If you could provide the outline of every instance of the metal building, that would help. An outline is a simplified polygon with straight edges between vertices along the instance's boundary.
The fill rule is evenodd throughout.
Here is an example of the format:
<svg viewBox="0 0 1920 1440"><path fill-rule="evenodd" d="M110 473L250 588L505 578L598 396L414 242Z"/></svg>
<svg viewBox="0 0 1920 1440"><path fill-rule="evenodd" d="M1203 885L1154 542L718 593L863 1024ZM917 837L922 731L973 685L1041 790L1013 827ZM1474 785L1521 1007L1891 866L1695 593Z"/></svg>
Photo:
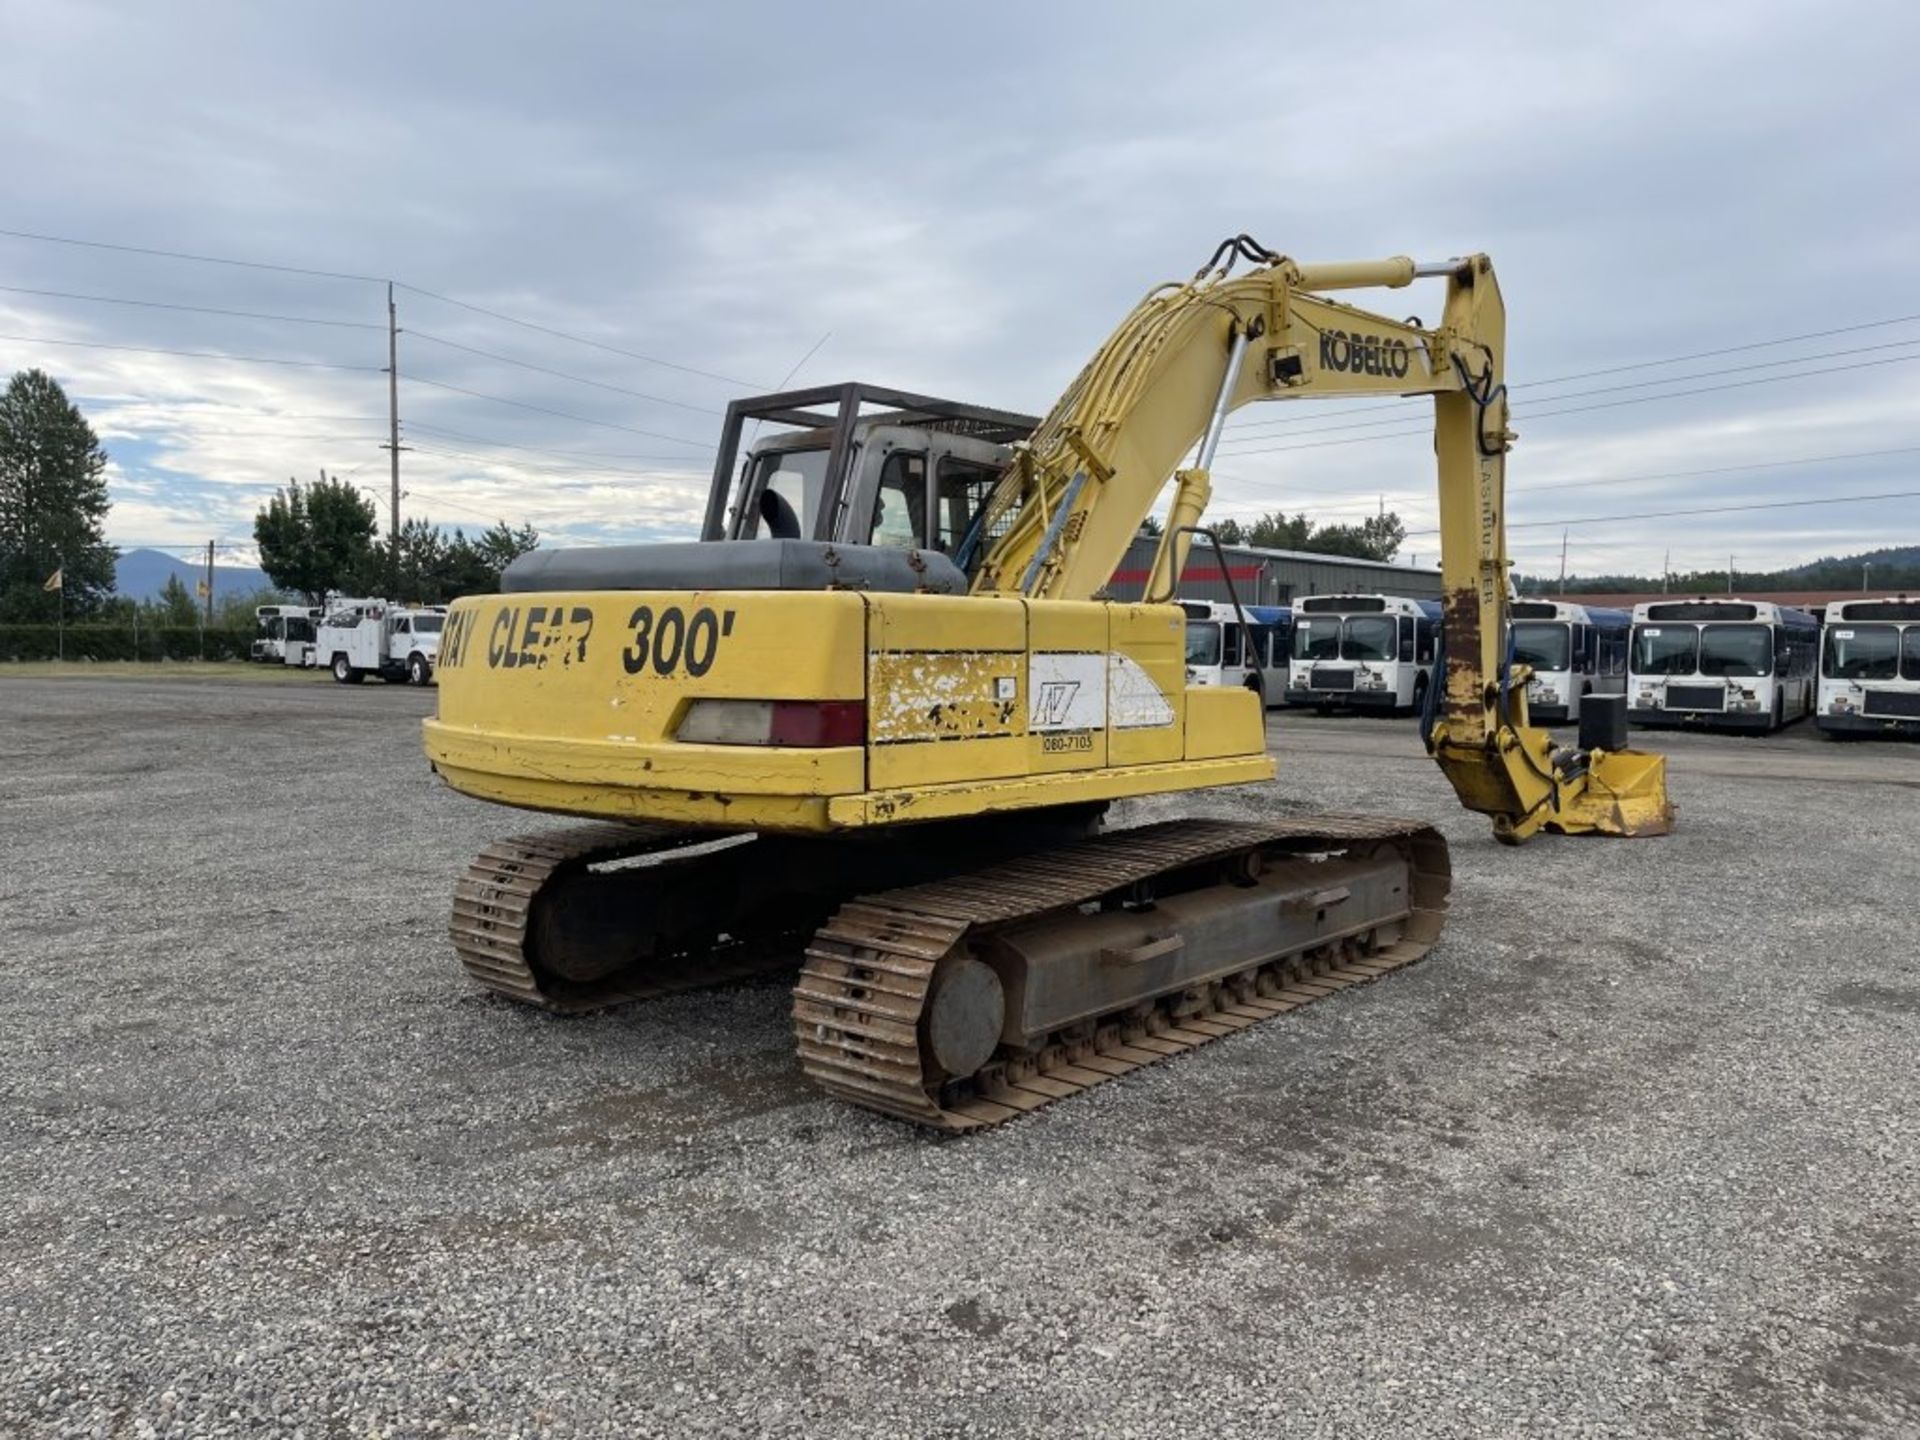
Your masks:
<svg viewBox="0 0 1920 1440"><path fill-rule="evenodd" d="M1230 577L1243 604L1284 604L1305 596L1333 593L1387 594L1416 599L1440 599L1443 593L1440 569L1314 553L1236 545L1223 547ZM1212 548L1203 538L1194 540L1177 593L1178 598L1225 601L1231 597ZM1157 536L1137 535L1107 589L1114 599L1131 600L1142 598L1159 542Z"/></svg>

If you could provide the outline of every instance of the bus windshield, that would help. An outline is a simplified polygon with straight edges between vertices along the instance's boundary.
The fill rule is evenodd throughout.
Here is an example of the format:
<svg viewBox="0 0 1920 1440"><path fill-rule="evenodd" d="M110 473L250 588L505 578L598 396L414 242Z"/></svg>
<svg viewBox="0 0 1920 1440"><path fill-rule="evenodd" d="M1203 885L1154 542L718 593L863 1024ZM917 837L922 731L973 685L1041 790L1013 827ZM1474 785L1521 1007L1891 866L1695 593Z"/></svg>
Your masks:
<svg viewBox="0 0 1920 1440"><path fill-rule="evenodd" d="M1293 630L1292 653L1294 658L1300 660L1324 660L1338 658L1340 623L1339 618L1303 618L1297 621Z"/></svg>
<svg viewBox="0 0 1920 1440"><path fill-rule="evenodd" d="M1346 620L1340 654L1343 659L1357 661L1390 661L1397 655L1397 626L1394 619L1385 617L1354 617Z"/></svg>
<svg viewBox="0 0 1920 1440"><path fill-rule="evenodd" d="M1699 633L1697 626L1665 624L1656 626L1642 625L1634 627L1631 668L1636 674L1658 675L1693 674Z"/></svg>
<svg viewBox="0 0 1920 1440"><path fill-rule="evenodd" d="M1773 636L1771 626L1755 624L1751 625L1708 625L1702 628L1699 669L1702 674L1719 677L1757 677L1771 675L1773 668Z"/></svg>
<svg viewBox="0 0 1920 1440"><path fill-rule="evenodd" d="M1859 624L1833 627L1827 631L1822 662L1822 673L1826 678L1853 680L1891 680L1897 676L1901 638L1898 627L1888 624ZM1920 626L1907 633L1910 674L1920 679L1920 645L1912 644L1920 634Z"/></svg>
<svg viewBox="0 0 1920 1440"><path fill-rule="evenodd" d="M1903 679L1920 681L1920 624L1905 628L1903 636L1901 674Z"/></svg>
<svg viewBox="0 0 1920 1440"><path fill-rule="evenodd" d="M1514 662L1531 666L1535 671L1568 671L1571 660L1570 627L1567 622L1516 622L1512 629Z"/></svg>
<svg viewBox="0 0 1920 1440"><path fill-rule="evenodd" d="M1189 666L1215 666L1221 662L1221 625L1214 621L1190 621L1186 628L1186 650L1185 663Z"/></svg>

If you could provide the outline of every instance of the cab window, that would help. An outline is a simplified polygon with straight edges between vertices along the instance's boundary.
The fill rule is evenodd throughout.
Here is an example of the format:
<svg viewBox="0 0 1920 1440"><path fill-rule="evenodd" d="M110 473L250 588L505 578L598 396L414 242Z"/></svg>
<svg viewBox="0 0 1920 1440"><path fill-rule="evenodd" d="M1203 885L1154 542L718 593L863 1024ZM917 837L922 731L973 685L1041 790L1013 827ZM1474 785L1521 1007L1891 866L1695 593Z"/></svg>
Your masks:
<svg viewBox="0 0 1920 1440"><path fill-rule="evenodd" d="M926 463L924 455L895 451L884 463L878 483L871 544L899 548L916 548L925 543Z"/></svg>
<svg viewBox="0 0 1920 1440"><path fill-rule="evenodd" d="M937 493L938 522L935 543L945 553L952 554L966 536L977 514L999 478L996 470L983 465L947 458L940 462L937 473Z"/></svg>

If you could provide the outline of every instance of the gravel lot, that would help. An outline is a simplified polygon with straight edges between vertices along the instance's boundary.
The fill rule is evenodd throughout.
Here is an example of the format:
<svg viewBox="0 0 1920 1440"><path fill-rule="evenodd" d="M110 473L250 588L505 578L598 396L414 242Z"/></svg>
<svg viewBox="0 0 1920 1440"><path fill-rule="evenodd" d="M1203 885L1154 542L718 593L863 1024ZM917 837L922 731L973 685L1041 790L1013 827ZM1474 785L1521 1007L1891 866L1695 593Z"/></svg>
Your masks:
<svg viewBox="0 0 1920 1440"><path fill-rule="evenodd" d="M948 1142L815 1098L790 1061L784 988L769 982L560 1022L481 996L460 974L441 929L451 879L484 840L528 823L436 787L415 729L432 697L408 689L0 679L1 1095L0 1432L24 1435L1382 1435L1920 1435L1916 885L1920 883L1920 746L1668 736L1682 828L1663 842L1544 841L1507 851L1461 810L1405 724L1280 717L1281 783L1203 801L1215 813L1331 807L1438 817L1454 845L1454 920L1423 965L983 1136Z"/></svg>

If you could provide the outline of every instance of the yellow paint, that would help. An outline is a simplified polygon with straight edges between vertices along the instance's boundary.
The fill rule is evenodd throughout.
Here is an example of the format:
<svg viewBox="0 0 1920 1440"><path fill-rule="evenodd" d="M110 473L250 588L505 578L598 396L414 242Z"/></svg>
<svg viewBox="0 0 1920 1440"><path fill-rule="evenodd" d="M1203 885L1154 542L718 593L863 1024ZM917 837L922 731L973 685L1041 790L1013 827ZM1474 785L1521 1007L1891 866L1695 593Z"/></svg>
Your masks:
<svg viewBox="0 0 1920 1440"><path fill-rule="evenodd" d="M1230 756L1265 755L1264 716L1258 696L1243 687L1206 687L1188 689L1185 758L1190 761L1211 760Z"/></svg>
<svg viewBox="0 0 1920 1440"><path fill-rule="evenodd" d="M982 783L875 792L831 799L827 803L830 821L836 826L851 827L912 822L1068 804L1077 804L1271 780L1274 771L1270 758L1263 756L1164 766L1110 767L1101 770Z"/></svg>

